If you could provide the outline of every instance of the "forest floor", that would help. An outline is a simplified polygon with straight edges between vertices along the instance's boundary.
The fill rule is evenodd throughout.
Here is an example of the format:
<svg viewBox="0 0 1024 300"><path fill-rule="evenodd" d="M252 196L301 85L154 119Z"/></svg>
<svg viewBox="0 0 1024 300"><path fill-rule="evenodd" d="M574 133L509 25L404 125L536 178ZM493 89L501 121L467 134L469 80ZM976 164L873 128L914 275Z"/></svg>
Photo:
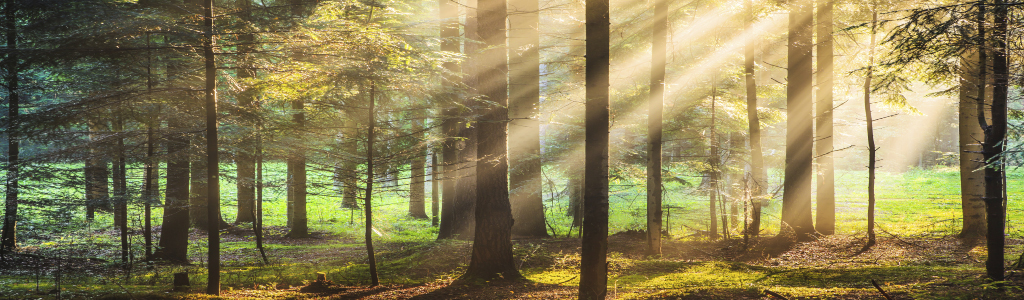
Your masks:
<svg viewBox="0 0 1024 300"><path fill-rule="evenodd" d="M270 265L253 264L252 250L231 247L233 241L248 241L252 236L236 232L225 233L223 292L220 297L206 297L202 253L194 253L196 265L191 267L157 266L150 271L135 271L127 284L110 265L86 260L63 262L67 270L59 296L49 275L31 277L32 265L60 263L37 257L19 256L6 258L0 283L0 299L193 299L569 299L575 297L578 283L579 240L571 238L519 239L515 241L517 262L527 281L480 284L457 284L455 280L467 266L471 243L464 241L413 243L382 242L377 244L382 286L369 287L365 253L360 240L319 233L304 239L285 239L282 230L271 230L266 243L276 249ZM665 240L662 257L644 257L644 232L626 231L609 237L609 299L774 299L766 291L793 299L881 299L882 295L870 282L876 280L882 289L895 299L1020 299L1024 278L1018 271L1011 271L1001 291L984 276L984 242L965 243L953 237L909 237L880 232L879 243L868 251L860 252L865 237L844 235L818 237L815 241L796 243L781 237L754 238L745 243L742 237L716 242ZM192 289L187 293L171 292L168 274L181 271L192 273ZM1024 241L1013 239L1008 241L1008 261L1013 263ZM332 283L326 287L312 282L316 272L325 272ZM195 231L192 237L198 242L206 237Z"/></svg>

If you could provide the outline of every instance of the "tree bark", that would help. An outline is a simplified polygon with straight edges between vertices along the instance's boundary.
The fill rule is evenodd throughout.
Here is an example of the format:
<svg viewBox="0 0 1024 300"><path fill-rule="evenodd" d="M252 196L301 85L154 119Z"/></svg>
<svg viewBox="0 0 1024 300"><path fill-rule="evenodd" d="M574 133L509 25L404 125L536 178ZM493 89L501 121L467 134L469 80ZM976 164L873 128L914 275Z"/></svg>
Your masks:
<svg viewBox="0 0 1024 300"><path fill-rule="evenodd" d="M813 6L810 0L795 0L790 2L788 46L787 81L787 109L786 158L781 233L792 230L798 240L807 240L814 231L811 209L812 157L813 138L812 129L812 71L811 66L813 43Z"/></svg>
<svg viewBox="0 0 1024 300"><path fill-rule="evenodd" d="M513 224L512 209L509 201L508 176L509 172L507 145L509 112L506 108L508 104L508 65L505 21L508 15L505 0L479 0L477 11L477 32L486 47L480 54L480 62L478 87L483 96L495 105L484 108L477 122L479 143L476 153L476 185L475 226L473 247L470 264L466 272L460 279L469 281L514 280L523 279L514 262L511 238Z"/></svg>
<svg viewBox="0 0 1024 300"><path fill-rule="evenodd" d="M96 209L109 210L109 172L106 150L100 131L107 131L107 125L103 122L93 120L89 120L88 124L90 132L89 136L90 142L89 151L90 155L86 160L85 170L86 192L87 220L92 221L94 218Z"/></svg>
<svg viewBox="0 0 1024 300"><path fill-rule="evenodd" d="M458 134L458 106L456 102L458 98L454 91L459 77L452 75L443 77L442 84L443 94L447 102L442 113L442 135L447 138L442 145L443 173L436 174L442 182L441 216L439 222L439 230L438 239L449 239L454 237L454 204L456 196L456 178L458 162L458 142L455 138ZM440 30L441 41L440 50L455 53L460 52L459 35L459 15L457 3L452 0L439 0L439 13L441 21ZM442 65L451 75L462 71L460 65L454 62L446 62ZM465 55L469 55L472 43L467 42ZM468 23L472 18L467 13L467 36L471 29Z"/></svg>
<svg viewBox="0 0 1024 300"><path fill-rule="evenodd" d="M984 201L986 206L987 224L987 236L988 258L986 262L986 273L993 281L1003 281L1005 268L1005 221L1006 217L1004 175L1005 169L1003 152L1007 129L1007 108L1009 77L1008 51L1007 46L1008 9L1003 0L995 0L993 4L993 28L992 32L993 70L993 90L991 110L992 125L985 124L985 119L979 116L978 120L985 133L985 139L983 145L983 154L986 162L985 173L985 194ZM985 16L983 9L979 16L979 21L984 20ZM981 40L985 41L984 34L980 34ZM983 107L979 105L979 111L983 111ZM982 83L986 76L981 75ZM985 99L980 95L977 99Z"/></svg>
<svg viewBox="0 0 1024 300"><path fill-rule="evenodd" d="M213 15L212 10L213 0L205 0L203 4L203 28L204 32L203 43L205 70L206 151L207 163L206 175L207 187L207 218L209 222L208 239L208 279L206 293L212 295L220 295L220 243L219 234L220 208L218 139L216 77L216 66L214 50Z"/></svg>
<svg viewBox="0 0 1024 300"><path fill-rule="evenodd" d="M189 215L189 156L187 152L189 147L189 139L181 122L173 119L169 121L168 127L170 132L167 138L167 160L165 200L159 247L156 256L171 262L181 264L188 264L189 260L187 251L188 245L189 224L190 220Z"/></svg>
<svg viewBox="0 0 1024 300"><path fill-rule="evenodd" d="M864 94L864 98L866 125L866 131L868 146L868 197L867 228L868 240L861 251L864 251L875 245L876 241L875 226L875 206L876 202L875 193L876 165L876 154L878 149L875 144L874 135L873 120L871 108L871 87L876 38L877 22L877 4L873 4L872 9L872 13L871 34L869 46L869 61L863 90Z"/></svg>
<svg viewBox="0 0 1024 300"><path fill-rule="evenodd" d="M833 42L832 36L834 0L818 0L817 23L817 61L816 84L818 88L816 95L816 128L815 146L817 158L816 163L818 167L817 178L817 211L816 215L817 229L821 234L830 235L835 232L835 194L833 156L834 147L833 128Z"/></svg>
<svg viewBox="0 0 1024 300"><path fill-rule="evenodd" d="M984 116L985 111L979 111L978 107L991 104L990 99L985 99L986 104L978 105L979 89L985 85L977 79L981 66L988 63L979 64L979 53L975 50L961 57L959 108L959 152L962 213L963 217L962 228L959 237L966 240L975 240L984 238L987 231L985 205L983 200L985 183L984 178L984 171L978 171L984 167L981 145L985 134L978 121L979 115Z"/></svg>
<svg viewBox="0 0 1024 300"><path fill-rule="evenodd" d="M665 83L668 19L668 2L664 0L656 0L653 7L654 15L652 27L652 60L650 88L648 103L648 146L647 175L647 255L661 255L662 214L662 130Z"/></svg>
<svg viewBox="0 0 1024 300"><path fill-rule="evenodd" d="M509 145L508 154L511 171L509 175L511 193L510 197L513 217L515 221L512 231L513 236L534 237L548 237L542 195L541 164L540 121L538 116L540 103L539 5L537 0L510 0L509 5L509 75L509 136L515 137L516 142Z"/></svg>
<svg viewBox="0 0 1024 300"><path fill-rule="evenodd" d="M371 82L371 86L368 113L368 131L366 155L367 172L366 183L366 189L364 201L365 227L364 232L365 246L367 251L371 281L371 286L375 286L379 285L379 281L372 237L373 224L372 205L372 198L374 178L374 152L375 124L376 120L375 115L375 83Z"/></svg>
<svg viewBox="0 0 1024 300"><path fill-rule="evenodd" d="M6 130L8 140L7 159L7 170L5 186L5 210L2 231L0 235L0 251L12 251L18 249L17 238L17 228L18 216L20 168L19 163L20 147L20 101L18 57L16 50L18 46L16 18L17 5L18 1L14 0L7 0L5 4L5 22L7 50L11 50L5 59L7 63L5 67L7 76L6 80L8 95L8 118L11 125Z"/></svg>
<svg viewBox="0 0 1024 300"><path fill-rule="evenodd" d="M437 150L431 150L431 164L430 168L431 182L431 225L436 228L439 224L439 192L440 186L439 182L440 178L438 157L436 151Z"/></svg>
<svg viewBox="0 0 1024 300"><path fill-rule="evenodd" d="M579 298L583 300L604 299L607 292L607 257L609 159L609 117L610 113L609 96L609 41L610 29L609 4L607 0L586 1L586 93L585 116L586 124L584 194L584 213L582 239L581 268L579 291Z"/></svg>
<svg viewBox="0 0 1024 300"><path fill-rule="evenodd" d="M235 154L237 202L236 224L250 222L254 222L255 212L255 168L254 141L250 134L238 142L238 149ZM243 90L237 94L236 98L241 112L241 122L251 128L253 114L257 111L255 106L256 94L252 87L245 85L245 81L255 77L255 70L251 64L249 56L254 50L253 44L255 40L252 33L244 33L238 36L239 47L237 47L239 63L236 72L238 80L243 83ZM252 1L235 1L235 7L239 10L241 21L247 24L252 18ZM245 133L252 133L248 128Z"/></svg>
<svg viewBox="0 0 1024 300"><path fill-rule="evenodd" d="M130 251L128 225L127 206L128 199L127 190L126 158L124 140L124 121L119 115L114 122L113 130L118 136L116 142L115 149L114 178L113 182L114 188L113 192L114 196L114 208L115 226L119 228L119 232L121 247L121 262L126 269L130 260Z"/></svg>
<svg viewBox="0 0 1024 300"><path fill-rule="evenodd" d="M766 198L767 182L767 174L764 163L761 144L760 123L757 111L757 90L754 66L754 56L756 45L749 42L744 48L744 66L749 138L750 156L750 174L751 184L749 185L751 198L751 220L746 230L748 234L756 236L760 233L761 211ZM747 27L752 26L754 17L752 0L746 0L747 18Z"/></svg>
<svg viewBox="0 0 1024 300"><path fill-rule="evenodd" d="M711 102L711 121L709 139L708 137L709 145L708 159L709 167L708 173L709 183L708 193L709 199L709 225L708 229L710 241L719 240L718 225L718 213L716 205L717 204L719 173L720 158L716 128L716 109L717 87L713 81L712 85ZM728 226L722 224L723 229ZM712 80L717 80L714 76Z"/></svg>
<svg viewBox="0 0 1024 300"><path fill-rule="evenodd" d="M409 213L411 217L419 219L428 219L425 209L425 188L426 184L425 179L426 175L425 168L426 153L422 149L414 152L411 162L410 194ZM416 131L422 130L421 126L414 129Z"/></svg>

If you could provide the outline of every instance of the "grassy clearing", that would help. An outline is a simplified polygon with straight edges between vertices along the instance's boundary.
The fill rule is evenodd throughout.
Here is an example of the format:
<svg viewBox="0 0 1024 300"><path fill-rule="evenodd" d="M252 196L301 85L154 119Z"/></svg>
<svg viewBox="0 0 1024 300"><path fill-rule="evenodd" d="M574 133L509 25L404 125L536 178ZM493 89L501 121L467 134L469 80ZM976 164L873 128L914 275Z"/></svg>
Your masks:
<svg viewBox="0 0 1024 300"><path fill-rule="evenodd" d="M892 294L923 299L952 299L984 294L1000 298L983 279L984 245L963 245L946 237L959 231L959 175L954 168L879 174L878 221L882 229L880 250L855 256L864 227L866 171L837 171L837 236L789 249L775 249L770 238L755 239L745 253L737 240L709 242L699 233L707 227L707 196L697 187L670 182L665 205L673 207L666 224L673 238L667 240L664 257L649 260L642 256L643 241L637 236L619 236L612 239L609 291L621 299L706 297L757 298L764 289L795 297L852 298L877 296L869 280L881 280ZM265 202L268 253L272 264L264 266L259 261L252 236L241 231L224 235L223 251L225 296L231 298L309 298L294 288L308 284L316 272L326 272L330 281L352 287L368 283L366 259L362 241L362 212L340 208L340 194L332 187L329 174L313 173L309 198L311 239L285 239L284 164L270 164ZM434 241L436 231L427 220L410 219L407 214L407 182L400 181L374 196L377 253L382 281L390 288L373 292L352 288L371 297L408 298L394 293L465 293L472 296L488 289L461 290L447 286L468 264L470 243L462 241ZM545 193L548 219L557 237L552 239L517 241L515 254L523 272L536 285L508 287L522 295L487 294L498 298L536 297L570 298L578 281L578 241L564 237L572 220L565 216L564 179L549 171ZM206 298L196 295L166 293L173 272L189 272L197 293L205 281L205 234L194 231L190 250L194 266L135 266L128 275L109 262L85 272L62 274L63 298L123 297L129 292L151 298ZM72 212L68 220L52 219L52 209L30 209L22 244L27 252L68 259L90 257L117 262L118 244L109 214L99 214L96 222L84 223L82 212ZM0 298L56 298L45 293L53 289L59 263L43 262L40 267L4 272L0 277ZM610 226L612 233L643 228L645 206L643 182L625 179L616 182L612 189ZM1020 244L1023 206L1014 200L1024 193L1024 171L1014 170L1008 176L1010 203L1008 261L1013 261L1024 248ZM234 220L234 184L227 175L222 185L224 220ZM766 237L777 232L780 201L772 201L765 211ZM141 254L142 239L136 232L132 241L133 250ZM139 226L141 218L137 206L133 211L133 226ZM154 224L160 224L161 209L156 208ZM64 187L60 193L72 195L78 191ZM772 183L782 175L775 170Z"/></svg>

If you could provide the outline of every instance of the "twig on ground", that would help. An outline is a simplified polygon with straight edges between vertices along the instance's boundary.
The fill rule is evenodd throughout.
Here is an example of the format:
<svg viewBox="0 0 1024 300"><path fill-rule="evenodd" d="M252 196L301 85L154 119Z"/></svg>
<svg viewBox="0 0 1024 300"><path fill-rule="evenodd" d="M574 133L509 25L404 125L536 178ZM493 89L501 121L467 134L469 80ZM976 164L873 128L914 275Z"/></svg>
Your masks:
<svg viewBox="0 0 1024 300"><path fill-rule="evenodd" d="M893 300L893 298L885 291L882 288L877 282L876 280L872 279L871 278L871 282L874 287L882 294L885 299L889 300Z"/></svg>

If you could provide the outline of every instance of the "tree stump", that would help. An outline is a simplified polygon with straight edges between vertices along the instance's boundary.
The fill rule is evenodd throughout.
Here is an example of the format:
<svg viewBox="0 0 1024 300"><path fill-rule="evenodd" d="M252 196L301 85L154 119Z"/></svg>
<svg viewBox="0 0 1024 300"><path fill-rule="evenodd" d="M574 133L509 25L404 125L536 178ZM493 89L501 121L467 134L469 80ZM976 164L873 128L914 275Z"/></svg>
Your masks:
<svg viewBox="0 0 1024 300"><path fill-rule="evenodd" d="M188 291L190 285L189 280L188 273L182 272L178 273L173 273L173 290L181 292L182 291Z"/></svg>
<svg viewBox="0 0 1024 300"><path fill-rule="evenodd" d="M322 272L317 272L316 275L316 282L321 283L325 283L327 282L326 273Z"/></svg>

